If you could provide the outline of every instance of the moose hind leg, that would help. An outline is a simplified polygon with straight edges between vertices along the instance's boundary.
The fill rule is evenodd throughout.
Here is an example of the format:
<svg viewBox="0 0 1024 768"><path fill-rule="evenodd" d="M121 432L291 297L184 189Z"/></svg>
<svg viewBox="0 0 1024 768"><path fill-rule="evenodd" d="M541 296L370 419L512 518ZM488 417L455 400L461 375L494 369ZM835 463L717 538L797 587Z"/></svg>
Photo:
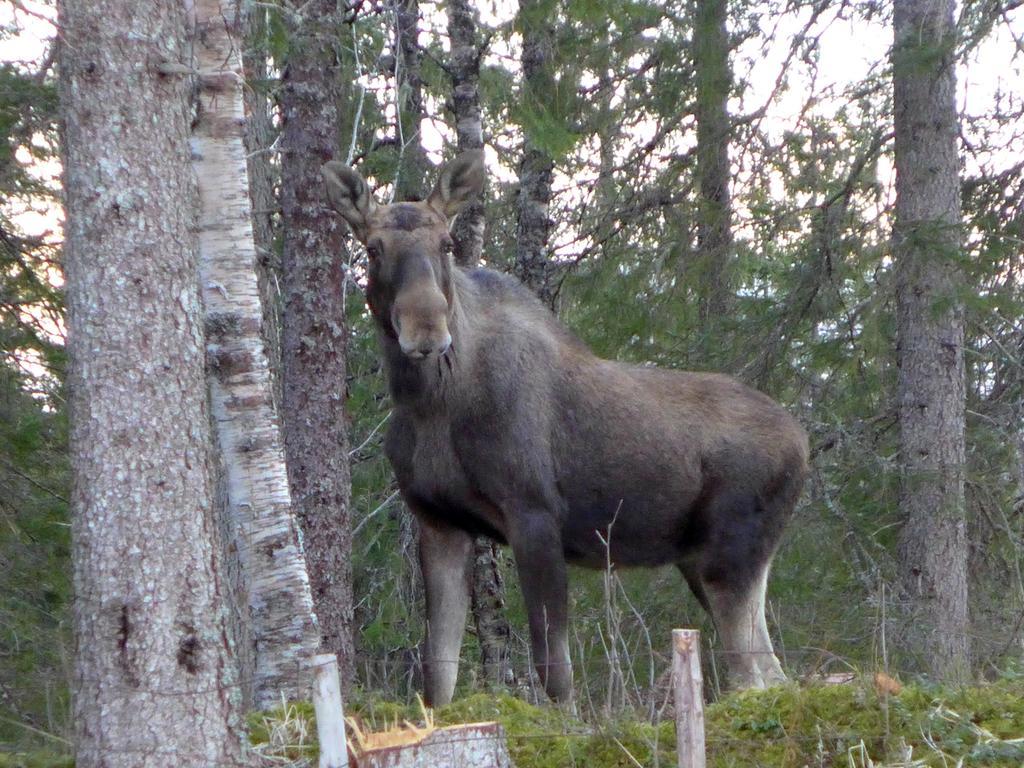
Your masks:
<svg viewBox="0 0 1024 768"><path fill-rule="evenodd" d="M424 678L426 703L432 706L442 706L451 702L456 684L462 640L470 598L469 569L473 547L473 539L462 530L421 519L420 544L419 550L426 602L427 623L424 653Z"/></svg>
<svg viewBox="0 0 1024 768"><path fill-rule="evenodd" d="M765 687L769 687L787 682L788 680L774 651L766 620L766 609L765 598L770 567L766 565L763 569L753 589L756 604L753 608L754 612L755 630L757 634L756 646L761 650L755 656L761 679Z"/></svg>
<svg viewBox="0 0 1024 768"><path fill-rule="evenodd" d="M727 668L729 686L736 689L765 688L765 681L762 676L758 657L764 650L761 634L758 630L757 609L758 603L753 589L739 590L727 583L705 584L705 592L708 598L714 623L720 637Z"/></svg>
<svg viewBox="0 0 1024 768"><path fill-rule="evenodd" d="M784 683L787 679L774 652L765 617L765 592L769 567L765 565L757 577L743 585L735 583L711 583L705 585L714 621L720 635L726 658L731 687L739 689L764 688Z"/></svg>
<svg viewBox="0 0 1024 768"><path fill-rule="evenodd" d="M697 578L724 648L731 688L762 688L783 682L786 678L774 653L765 617L765 593L770 564L781 529L781 519L752 498L736 494L718 497L707 511L714 529L700 555L700 565L692 570L688 580Z"/></svg>

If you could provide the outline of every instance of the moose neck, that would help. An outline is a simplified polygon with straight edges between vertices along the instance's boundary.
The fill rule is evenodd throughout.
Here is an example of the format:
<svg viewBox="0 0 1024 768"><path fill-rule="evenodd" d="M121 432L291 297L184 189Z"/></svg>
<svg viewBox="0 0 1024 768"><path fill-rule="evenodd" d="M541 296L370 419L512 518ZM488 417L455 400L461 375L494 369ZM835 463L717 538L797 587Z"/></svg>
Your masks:
<svg viewBox="0 0 1024 768"><path fill-rule="evenodd" d="M445 405L474 352L470 319L475 309L475 296L462 269L454 266L452 273L448 327L452 340L450 348L442 355L432 355L425 359L413 360L403 353L394 334L388 333L378 324L378 336L382 348L389 390L396 407L409 408L415 411L434 412Z"/></svg>

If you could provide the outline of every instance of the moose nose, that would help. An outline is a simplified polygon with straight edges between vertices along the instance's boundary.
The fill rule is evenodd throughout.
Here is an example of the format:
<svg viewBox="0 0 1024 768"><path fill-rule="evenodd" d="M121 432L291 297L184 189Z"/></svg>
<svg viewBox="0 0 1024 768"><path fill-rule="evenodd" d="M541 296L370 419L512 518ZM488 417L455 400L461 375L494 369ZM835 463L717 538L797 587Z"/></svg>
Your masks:
<svg viewBox="0 0 1024 768"><path fill-rule="evenodd" d="M439 345L436 341L428 339L422 339L415 343L403 343L400 337L400 345L404 353L409 357L413 359L421 359L435 353L442 355L450 348L452 339L450 333L445 332L444 337Z"/></svg>

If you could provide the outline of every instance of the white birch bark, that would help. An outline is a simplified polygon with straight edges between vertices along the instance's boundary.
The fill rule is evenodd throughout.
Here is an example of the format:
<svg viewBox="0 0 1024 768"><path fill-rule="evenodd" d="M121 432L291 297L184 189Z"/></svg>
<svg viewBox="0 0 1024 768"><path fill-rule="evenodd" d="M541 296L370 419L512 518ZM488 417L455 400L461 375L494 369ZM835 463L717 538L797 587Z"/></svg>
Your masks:
<svg viewBox="0 0 1024 768"><path fill-rule="evenodd" d="M554 161L527 133L524 137L523 152L519 167L519 183L515 253L513 271L542 301L553 309L555 302L555 283L549 242L552 225L549 208L551 204ZM545 17L537 0L519 0L519 17L523 38L521 60L523 72L522 98L538 104L549 98L553 90L552 63L554 55L554 21Z"/></svg>
<svg viewBox="0 0 1024 768"><path fill-rule="evenodd" d="M468 0L450 0L447 7L450 53L448 65L452 86L451 98L456 120L457 145L459 152L484 148L479 91L480 50L476 38L476 14ZM478 198L460 213L452 227L452 235L455 242L454 256L457 264L467 267L475 267L480 260L484 244L485 226L485 212L483 200Z"/></svg>
<svg viewBox="0 0 1024 768"><path fill-rule="evenodd" d="M319 637L299 529L293 514L278 421L274 409L269 367L260 332L263 316L258 285L244 142L244 118L239 37L240 10L229 0L199 0L196 4L196 53L201 89L199 118L193 134L193 154L200 196L199 245L200 283L206 310L207 352L212 414L225 465L229 517L241 573L241 590L255 652L253 691L256 707L264 708L279 702L282 694L290 698L308 695L308 659L318 650Z"/></svg>

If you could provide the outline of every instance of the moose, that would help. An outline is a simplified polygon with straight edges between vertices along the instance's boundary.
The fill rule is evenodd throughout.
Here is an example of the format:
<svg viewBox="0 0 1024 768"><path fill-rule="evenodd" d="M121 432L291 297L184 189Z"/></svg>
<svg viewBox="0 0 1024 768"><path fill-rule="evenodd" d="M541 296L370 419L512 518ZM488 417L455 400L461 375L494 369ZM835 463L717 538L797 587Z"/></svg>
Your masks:
<svg viewBox="0 0 1024 768"><path fill-rule="evenodd" d="M515 278L486 268L463 269L453 263L449 223L483 189L483 153L464 152L443 168L426 201L378 204L362 176L337 160L322 168L330 203L368 252L366 299L378 331L394 411L384 445L403 498L420 523L419 555L425 590L427 624L423 662L426 700L435 706L448 703L453 695L470 592L469 581L474 536L482 534L511 547L529 618L532 657L545 691L554 701L572 701L572 677L567 630L567 563L591 568L676 565L701 605L711 616L725 649L730 683L737 688L766 687L786 680L773 648L765 618L765 590L771 561L807 473L808 439L799 423L775 401L725 375L660 369L599 359Z"/></svg>

